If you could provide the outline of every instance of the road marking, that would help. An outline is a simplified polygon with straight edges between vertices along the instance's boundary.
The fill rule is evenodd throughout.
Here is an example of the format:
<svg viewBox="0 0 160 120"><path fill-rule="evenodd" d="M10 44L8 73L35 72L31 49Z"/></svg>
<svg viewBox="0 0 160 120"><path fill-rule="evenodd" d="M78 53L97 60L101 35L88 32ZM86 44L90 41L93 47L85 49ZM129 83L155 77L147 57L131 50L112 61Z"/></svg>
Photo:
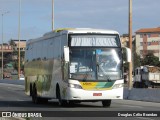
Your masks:
<svg viewBox="0 0 160 120"><path fill-rule="evenodd" d="M25 100L19 99L16 101L27 101Z"/></svg>
<svg viewBox="0 0 160 120"><path fill-rule="evenodd" d="M0 85L9 87L13 87L14 86L15 87L24 88L24 85L13 84L9 83L0 83Z"/></svg>

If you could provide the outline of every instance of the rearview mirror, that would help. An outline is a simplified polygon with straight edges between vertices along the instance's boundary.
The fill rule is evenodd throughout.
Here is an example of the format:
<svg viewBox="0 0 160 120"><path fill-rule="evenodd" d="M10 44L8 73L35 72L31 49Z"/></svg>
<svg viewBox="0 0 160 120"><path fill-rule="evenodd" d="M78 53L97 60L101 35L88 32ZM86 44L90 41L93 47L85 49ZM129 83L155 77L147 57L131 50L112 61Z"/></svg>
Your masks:
<svg viewBox="0 0 160 120"><path fill-rule="evenodd" d="M123 60L126 62L131 62L131 52L130 48L124 47L123 48Z"/></svg>

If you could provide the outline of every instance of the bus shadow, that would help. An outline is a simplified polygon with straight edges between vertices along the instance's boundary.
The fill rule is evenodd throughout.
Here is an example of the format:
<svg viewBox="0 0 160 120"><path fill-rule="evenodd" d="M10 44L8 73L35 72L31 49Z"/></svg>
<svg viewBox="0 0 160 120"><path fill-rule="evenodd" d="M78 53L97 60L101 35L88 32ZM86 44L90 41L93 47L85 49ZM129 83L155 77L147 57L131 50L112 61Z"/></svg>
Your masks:
<svg viewBox="0 0 160 120"><path fill-rule="evenodd" d="M93 104L95 103L91 103L94 105L87 104L86 102L86 104L80 103L76 103L72 105L68 105L63 107L64 106L60 106L58 102L48 101L50 102L46 103L35 104L31 101L0 101L0 109L1 107L8 108L12 107L27 108L76 108L74 107L79 108L85 108L83 107L88 108L99 108L102 106L97 106Z"/></svg>
<svg viewBox="0 0 160 120"><path fill-rule="evenodd" d="M21 107L26 108L24 107L29 108L30 107L35 108L39 107L44 108L49 108L56 107L54 108L59 107L58 103L56 102L52 103L52 107L49 102L47 103L35 104L31 102L33 101L0 101L0 107Z"/></svg>

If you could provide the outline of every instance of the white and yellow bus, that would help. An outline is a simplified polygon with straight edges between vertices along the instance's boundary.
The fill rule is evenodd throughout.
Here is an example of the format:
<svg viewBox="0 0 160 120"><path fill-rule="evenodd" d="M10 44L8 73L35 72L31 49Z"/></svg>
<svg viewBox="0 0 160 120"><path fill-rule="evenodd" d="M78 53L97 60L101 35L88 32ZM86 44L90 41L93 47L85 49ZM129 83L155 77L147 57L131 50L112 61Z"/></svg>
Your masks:
<svg viewBox="0 0 160 120"><path fill-rule="evenodd" d="M73 29L59 29L45 34L40 38L28 40L27 43L25 55L25 94L32 96L33 103L46 102L50 99L58 99L60 105L65 105L77 102L91 102L102 101L103 107L109 107L112 99L123 99L123 86L124 82L123 73L123 61L122 48L120 38L118 32L110 30L90 29L88 28L84 29L77 28ZM130 50L126 47L127 55L127 61L129 62L131 57Z"/></svg>

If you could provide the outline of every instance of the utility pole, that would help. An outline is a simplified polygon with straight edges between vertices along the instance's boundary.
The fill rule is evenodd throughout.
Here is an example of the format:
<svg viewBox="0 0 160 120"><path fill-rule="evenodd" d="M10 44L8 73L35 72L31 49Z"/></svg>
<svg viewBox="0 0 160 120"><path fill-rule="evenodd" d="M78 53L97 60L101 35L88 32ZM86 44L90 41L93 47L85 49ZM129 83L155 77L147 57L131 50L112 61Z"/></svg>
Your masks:
<svg viewBox="0 0 160 120"><path fill-rule="evenodd" d="M54 29L54 0L52 0L52 32Z"/></svg>
<svg viewBox="0 0 160 120"><path fill-rule="evenodd" d="M132 88L132 0L129 0L129 47L131 50L131 62L129 64L129 80L128 82L129 90L133 89Z"/></svg>
<svg viewBox="0 0 160 120"><path fill-rule="evenodd" d="M3 81L3 18L4 14L2 12L2 46L1 44L2 57L1 56L2 60L2 70L1 68L2 72L1 70L2 78Z"/></svg>
<svg viewBox="0 0 160 120"><path fill-rule="evenodd" d="M18 46L19 50L18 48L18 78L20 81L20 68L21 70L20 62L21 58L20 60L20 26L21 22L20 24L21 20L21 0L19 0L19 14L18 27L18 40L19 38Z"/></svg>
<svg viewBox="0 0 160 120"><path fill-rule="evenodd" d="M2 16L2 43L1 48L2 54L1 55L2 61L1 65L2 63L1 75L2 73L2 80L3 78L3 72L4 74L3 69L4 64L3 60L4 62L3 54L4 50L3 52L3 41L4 37L3 28L3 18L5 14L9 13L9 11L5 11L4 13L3 10L1 14Z"/></svg>

